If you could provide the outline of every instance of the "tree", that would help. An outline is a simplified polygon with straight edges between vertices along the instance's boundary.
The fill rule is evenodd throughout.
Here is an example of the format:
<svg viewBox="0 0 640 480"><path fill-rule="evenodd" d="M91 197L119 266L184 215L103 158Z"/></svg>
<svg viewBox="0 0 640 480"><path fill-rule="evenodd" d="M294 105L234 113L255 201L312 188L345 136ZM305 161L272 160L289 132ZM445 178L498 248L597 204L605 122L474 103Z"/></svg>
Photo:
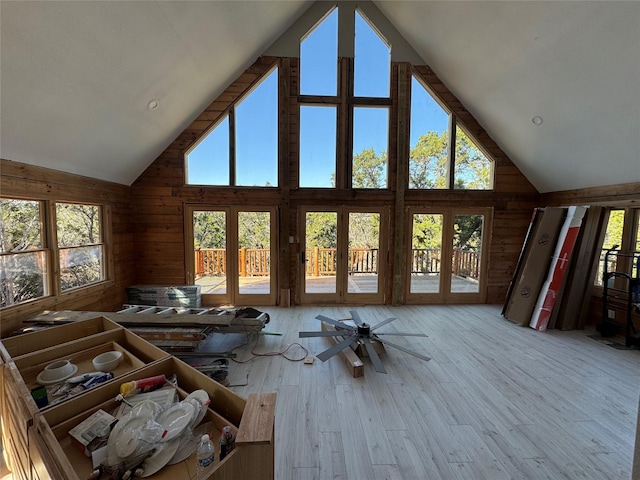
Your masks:
<svg viewBox="0 0 640 480"><path fill-rule="evenodd" d="M98 245L102 243L100 215L101 209L98 205L56 203L56 227L60 264L60 286L63 291L68 289L93 283L103 278L103 254L102 247Z"/></svg>
<svg viewBox="0 0 640 480"><path fill-rule="evenodd" d="M270 245L270 212L261 212L252 211L248 212L239 212L238 223L238 244L240 248L264 249L268 249Z"/></svg>
<svg viewBox="0 0 640 480"><path fill-rule="evenodd" d="M455 188L470 189L487 189L491 188L491 182L492 164L476 145L460 127L456 132L455 173L454 172Z"/></svg>
<svg viewBox="0 0 640 480"><path fill-rule="evenodd" d="M416 189L440 189L447 188L448 168L448 157L447 153L448 139L448 133L444 131L441 135L434 131L430 131L420 136L415 147L410 151L409 166L409 188Z"/></svg>
<svg viewBox="0 0 640 480"><path fill-rule="evenodd" d="M415 147L410 151L409 168L409 188L416 189L448 189L449 164L448 145L448 132L439 133L434 131L429 131L419 137ZM454 179L454 188L461 189L488 189L491 185L491 174L492 164L463 130L459 128L456 132Z"/></svg>
<svg viewBox="0 0 640 480"><path fill-rule="evenodd" d="M306 219L306 248L312 248L316 247L321 248L337 248L337 221L336 214L331 212L307 212Z"/></svg>
<svg viewBox="0 0 640 480"><path fill-rule="evenodd" d="M207 248L211 248L226 249L226 213L223 211L196 211L193 215L194 245L194 249Z"/></svg>
<svg viewBox="0 0 640 480"><path fill-rule="evenodd" d="M42 246L42 226L40 212L40 202L10 199L0 199L0 245L1 253L5 254L0 257L0 306L3 307L43 296L45 294L44 255L42 251L38 251Z"/></svg>
<svg viewBox="0 0 640 480"><path fill-rule="evenodd" d="M379 156L375 151L372 147L362 151L353 157L352 170L352 188L384 188L386 185L386 176L387 156L386 152L382 152Z"/></svg>

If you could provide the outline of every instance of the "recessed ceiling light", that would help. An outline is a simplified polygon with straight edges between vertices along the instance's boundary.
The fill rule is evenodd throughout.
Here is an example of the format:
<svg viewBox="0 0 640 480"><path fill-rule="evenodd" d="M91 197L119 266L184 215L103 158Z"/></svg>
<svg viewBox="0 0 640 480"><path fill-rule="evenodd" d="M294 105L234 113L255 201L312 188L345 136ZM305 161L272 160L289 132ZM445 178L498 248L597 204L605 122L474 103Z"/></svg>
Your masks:
<svg viewBox="0 0 640 480"><path fill-rule="evenodd" d="M533 123L538 126L542 125L543 121L543 118L540 116L536 115L531 119L532 123Z"/></svg>
<svg viewBox="0 0 640 480"><path fill-rule="evenodd" d="M159 106L159 100L155 99L153 99L148 102L147 107L148 109L153 110L157 109Z"/></svg>

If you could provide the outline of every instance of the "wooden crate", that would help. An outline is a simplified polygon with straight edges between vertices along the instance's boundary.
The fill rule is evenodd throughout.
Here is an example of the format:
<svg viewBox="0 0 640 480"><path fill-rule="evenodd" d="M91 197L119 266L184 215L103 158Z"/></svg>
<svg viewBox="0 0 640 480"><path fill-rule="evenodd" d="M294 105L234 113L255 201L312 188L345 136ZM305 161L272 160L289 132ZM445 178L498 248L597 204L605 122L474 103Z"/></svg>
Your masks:
<svg viewBox="0 0 640 480"><path fill-rule="evenodd" d="M53 472L68 480L85 480L92 471L91 462L71 441L67 432L100 408L108 412L115 409L117 405L115 398L122 382L163 374L167 376L177 375L178 391L181 398L198 389L206 390L211 400L204 422L210 421L214 424L210 435L215 440L224 426L230 425L237 434L236 447L221 463L218 459L220 451L216 450L216 465L207 478L214 480L249 479L273 480L274 476L274 444L275 394L252 395L246 400L173 356L156 362L120 378L119 382L108 382L63 405L55 406L36 415L35 426L30 436L32 443L42 453L39 458L47 471ZM194 478L196 461L195 454L177 465L167 466L148 478L162 480Z"/></svg>
<svg viewBox="0 0 640 480"><path fill-rule="evenodd" d="M73 325L66 323L42 330L30 333L23 334L5 338L0 342L0 353L6 362L16 357L41 350L50 347L54 347L61 344L74 341L106 331L121 329L122 327L116 323L101 315L97 314L80 322L74 322ZM59 318L59 321L65 321L65 318Z"/></svg>
<svg viewBox="0 0 640 480"><path fill-rule="evenodd" d="M37 475L33 473L34 463L31 459L31 445L29 433L34 421L35 415L41 411L31 394L31 389L38 385L36 378L46 365L57 360L68 359L78 366L77 375L95 370L91 361L97 354L110 350L118 350L123 352L123 360L114 371L114 381L127 373L144 367L147 363L157 361L170 355L120 326L103 317L97 317L4 339L0 343L3 363L1 371L2 377L2 393L0 405L2 414L2 444L7 463L16 478L37 479ZM59 405L63 405L72 400L68 399ZM79 397L89 392L82 392Z"/></svg>

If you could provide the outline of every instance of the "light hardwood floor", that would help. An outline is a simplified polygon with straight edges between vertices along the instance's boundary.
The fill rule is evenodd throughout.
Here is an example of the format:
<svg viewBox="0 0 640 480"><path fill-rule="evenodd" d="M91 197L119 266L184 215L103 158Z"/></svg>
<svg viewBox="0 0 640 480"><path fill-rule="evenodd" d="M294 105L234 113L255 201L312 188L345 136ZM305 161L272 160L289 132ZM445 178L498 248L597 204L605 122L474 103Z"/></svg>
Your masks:
<svg viewBox="0 0 640 480"><path fill-rule="evenodd" d="M276 425L276 480L339 479L359 480L488 479L630 479L640 381L640 351L619 350L587 337L587 331L562 332L553 330L543 333L515 325L500 316L500 306L448 306L356 307L364 321L373 324L392 316L399 319L379 329L385 331L425 332L429 337L393 337L399 344L433 358L428 363L389 347L382 359L389 374L377 374L365 358L365 377L353 379L340 356L310 365L286 360L280 356L262 357L245 364L231 363L229 378L233 384L248 381L246 386L230 387L239 394L274 391L278 393ZM332 345L327 338L297 338L300 330L320 330L320 322L313 318L319 313L334 318L348 318L351 307L319 306L284 309L264 308L272 318L265 330L284 334L259 336L256 352L278 351L298 341L316 355ZM250 356L250 347L237 349L239 360ZM302 355L301 350L291 350L290 355Z"/></svg>

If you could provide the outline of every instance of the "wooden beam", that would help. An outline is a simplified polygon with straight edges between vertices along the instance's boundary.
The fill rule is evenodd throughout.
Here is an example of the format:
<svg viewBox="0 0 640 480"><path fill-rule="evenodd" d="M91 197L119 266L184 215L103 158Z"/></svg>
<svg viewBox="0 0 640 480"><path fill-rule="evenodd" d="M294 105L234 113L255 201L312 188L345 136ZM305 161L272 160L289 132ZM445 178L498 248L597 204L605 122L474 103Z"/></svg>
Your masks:
<svg viewBox="0 0 640 480"><path fill-rule="evenodd" d="M364 376L364 364L353 350L349 347L346 347L341 353L348 367L351 371L352 376L355 378ZM334 327L323 322L321 326L322 331L337 331ZM328 337L335 343L341 341L344 337Z"/></svg>
<svg viewBox="0 0 640 480"><path fill-rule="evenodd" d="M397 113L396 182L395 186L396 198L391 228L393 232L392 250L393 254L392 264L393 272L392 293L391 291L392 305L398 305L403 303L405 290L404 286L405 282L404 274L406 261L405 228L406 219L405 204L405 194L408 184L409 129L410 106L411 96L410 88L411 82L411 72L410 65L406 63L399 63L393 67L397 75L397 102L396 109Z"/></svg>

